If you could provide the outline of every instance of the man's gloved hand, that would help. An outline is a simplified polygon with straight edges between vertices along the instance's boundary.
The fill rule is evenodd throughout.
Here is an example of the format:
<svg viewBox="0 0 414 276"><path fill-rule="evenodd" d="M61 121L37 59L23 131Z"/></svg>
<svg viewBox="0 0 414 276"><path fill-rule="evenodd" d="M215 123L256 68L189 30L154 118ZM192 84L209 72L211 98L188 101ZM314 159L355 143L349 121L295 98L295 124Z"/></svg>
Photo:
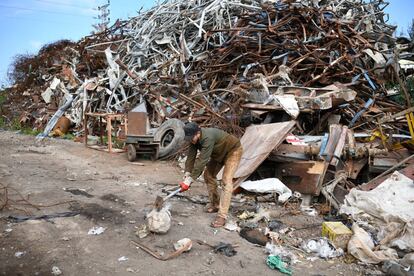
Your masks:
<svg viewBox="0 0 414 276"><path fill-rule="evenodd" d="M186 176L182 182L180 183L181 191L182 192L187 191L192 183L193 181L192 177L190 176Z"/></svg>

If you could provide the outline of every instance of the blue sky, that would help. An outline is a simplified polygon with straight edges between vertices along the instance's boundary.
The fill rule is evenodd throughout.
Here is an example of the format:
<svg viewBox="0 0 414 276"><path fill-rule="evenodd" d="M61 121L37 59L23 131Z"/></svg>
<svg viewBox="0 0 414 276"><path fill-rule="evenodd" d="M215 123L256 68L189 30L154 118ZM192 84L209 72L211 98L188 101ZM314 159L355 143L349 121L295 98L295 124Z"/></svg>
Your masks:
<svg viewBox="0 0 414 276"><path fill-rule="evenodd" d="M0 0L0 84L4 84L6 80L6 73L9 65L16 54L35 53L45 44L62 39L78 40L92 31L92 25L98 21L94 17L98 14L96 7L106 3L106 0ZM398 34L401 30L405 32L414 15L412 11L414 10L414 1L410 0L389 0L390 4L386 10L390 15L389 23L398 25L399 29ZM110 11L111 23L115 22L117 18L127 19L128 17L135 16L141 7L148 8L154 5L156 1L152 0L111 0Z"/></svg>

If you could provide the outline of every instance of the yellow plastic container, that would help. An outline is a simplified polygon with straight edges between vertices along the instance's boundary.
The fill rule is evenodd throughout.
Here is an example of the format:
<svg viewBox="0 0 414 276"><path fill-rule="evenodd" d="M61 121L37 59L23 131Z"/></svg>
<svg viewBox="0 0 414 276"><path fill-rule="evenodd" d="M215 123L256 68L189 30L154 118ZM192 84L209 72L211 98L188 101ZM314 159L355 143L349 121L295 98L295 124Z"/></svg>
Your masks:
<svg viewBox="0 0 414 276"><path fill-rule="evenodd" d="M346 250L347 246L348 243L352 235L352 231L341 222L323 222L322 225L322 236L327 237L337 248L341 248L345 250Z"/></svg>

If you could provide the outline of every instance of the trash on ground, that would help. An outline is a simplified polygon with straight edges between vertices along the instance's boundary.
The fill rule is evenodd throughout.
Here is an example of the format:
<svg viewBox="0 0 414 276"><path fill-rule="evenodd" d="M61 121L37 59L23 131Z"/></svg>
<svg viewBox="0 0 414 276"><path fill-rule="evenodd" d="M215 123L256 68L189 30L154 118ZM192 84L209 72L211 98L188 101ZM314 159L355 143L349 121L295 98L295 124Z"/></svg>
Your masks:
<svg viewBox="0 0 414 276"><path fill-rule="evenodd" d="M351 216L357 222L367 222L378 230L377 237L381 244L390 247L395 247L407 251L414 251L414 214L413 210L414 184L413 180L402 174L396 171L377 187L370 191L363 191L353 188L345 198L345 202L341 207L340 212Z"/></svg>
<svg viewBox="0 0 414 276"><path fill-rule="evenodd" d="M269 239L264 233L264 231L259 229L242 228L240 231L240 236L247 240L248 241L254 244L256 244L264 246L268 243Z"/></svg>
<svg viewBox="0 0 414 276"><path fill-rule="evenodd" d="M225 225L224 224L224 229L228 230L229 231L240 231L240 228L236 222L232 221L227 221Z"/></svg>
<svg viewBox="0 0 414 276"><path fill-rule="evenodd" d="M105 232L103 231L107 230L103 227L99 226L100 227L96 226L92 228L88 231L88 235L99 235L103 233Z"/></svg>
<svg viewBox="0 0 414 276"><path fill-rule="evenodd" d="M288 275L292 275L292 271L289 264L281 260L283 259L280 256L270 255L267 257L266 264L272 269L276 269L283 273Z"/></svg>
<svg viewBox="0 0 414 276"><path fill-rule="evenodd" d="M279 179L275 178L267 178L265 179L254 181L245 181L240 184L240 187L248 191L258 193L276 193L279 195L278 200L281 204L287 201L292 195L292 191L282 183Z"/></svg>
<svg viewBox="0 0 414 276"><path fill-rule="evenodd" d="M137 230L135 234L141 239L142 239L148 236L150 232L149 229L148 225L147 224L143 224L139 226L138 225Z"/></svg>
<svg viewBox="0 0 414 276"><path fill-rule="evenodd" d="M302 249L308 253L314 253L319 257L325 259L335 258L344 255L344 252L341 248L337 249L335 247L328 239L324 238L318 238L316 239L311 239L307 241L302 244Z"/></svg>
<svg viewBox="0 0 414 276"><path fill-rule="evenodd" d="M124 256L122 256L118 258L119 263L120 262L127 261L128 259L128 257Z"/></svg>
<svg viewBox="0 0 414 276"><path fill-rule="evenodd" d="M375 248L374 242L369 234L355 223L354 223L352 227L353 235L350 240L348 244L347 250L349 254L350 254L360 261L364 263L371 264L377 264L387 260L394 260L398 259L398 253L393 249L382 246L377 251Z"/></svg>
<svg viewBox="0 0 414 276"><path fill-rule="evenodd" d="M275 231L275 232L280 230L285 227L283 223L279 220L273 219L274 220L270 220L267 224L267 226L271 231Z"/></svg>
<svg viewBox="0 0 414 276"><path fill-rule="evenodd" d="M409 254L405 254L404 256L399 262L403 265L407 267L412 267L414 270L414 253L407 253Z"/></svg>
<svg viewBox="0 0 414 276"><path fill-rule="evenodd" d="M184 248L186 248L185 251L190 251L192 247L192 241L188 238L184 238L174 243L174 248L176 251L181 250Z"/></svg>
<svg viewBox="0 0 414 276"><path fill-rule="evenodd" d="M52 268L52 274L56 276L61 275L62 273L62 271L58 268L60 267L54 266Z"/></svg>
<svg viewBox="0 0 414 276"><path fill-rule="evenodd" d="M15 253L15 257L19 258L23 257L26 253L26 251L19 251Z"/></svg>
<svg viewBox="0 0 414 276"><path fill-rule="evenodd" d="M220 253L228 257L231 257L237 254L237 252L233 246L233 245L229 243L225 243L221 242L213 248L215 253Z"/></svg>
<svg viewBox="0 0 414 276"><path fill-rule="evenodd" d="M297 262L297 259L295 255L291 252L281 245L275 244L270 242L266 244L265 249L265 250L267 254L281 257L282 259L283 260L290 264L293 264Z"/></svg>
<svg viewBox="0 0 414 276"><path fill-rule="evenodd" d="M238 218L242 220L246 220L252 218L254 218L256 215L256 213L248 211L244 211L243 213L237 216Z"/></svg>
<svg viewBox="0 0 414 276"><path fill-rule="evenodd" d="M334 244L336 248L341 248L344 250L346 250L348 243L352 236L352 231L341 222L332 221L328 222L327 223L326 221L322 223L322 236L327 238Z"/></svg>
<svg viewBox="0 0 414 276"><path fill-rule="evenodd" d="M212 245L208 243L205 241L200 240L196 240L197 243L201 245L205 245L213 249L214 253L219 253L229 257L231 257L237 254L237 251L234 249L238 246L237 245L233 245L229 243L221 242L220 243L216 245Z"/></svg>

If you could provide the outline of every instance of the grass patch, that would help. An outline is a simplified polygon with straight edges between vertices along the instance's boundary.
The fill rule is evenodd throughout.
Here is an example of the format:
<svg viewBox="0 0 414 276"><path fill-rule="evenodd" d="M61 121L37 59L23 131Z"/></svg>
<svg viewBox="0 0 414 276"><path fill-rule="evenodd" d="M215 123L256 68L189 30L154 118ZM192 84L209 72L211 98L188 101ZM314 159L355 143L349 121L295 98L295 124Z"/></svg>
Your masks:
<svg viewBox="0 0 414 276"><path fill-rule="evenodd" d="M6 123L5 125L6 129L14 131L18 131L22 134L28 135L35 136L42 132L42 131L30 128L30 127L25 126L21 125L21 124L18 118L16 118L11 121L10 125L6 126Z"/></svg>
<svg viewBox="0 0 414 276"><path fill-rule="evenodd" d="M27 127L23 127L20 129L20 133L27 135L37 136L38 134L42 133L42 131L33 129Z"/></svg>
<svg viewBox="0 0 414 276"><path fill-rule="evenodd" d="M70 133L67 133L61 137L64 139L69 140L74 140L76 136L74 134Z"/></svg>

